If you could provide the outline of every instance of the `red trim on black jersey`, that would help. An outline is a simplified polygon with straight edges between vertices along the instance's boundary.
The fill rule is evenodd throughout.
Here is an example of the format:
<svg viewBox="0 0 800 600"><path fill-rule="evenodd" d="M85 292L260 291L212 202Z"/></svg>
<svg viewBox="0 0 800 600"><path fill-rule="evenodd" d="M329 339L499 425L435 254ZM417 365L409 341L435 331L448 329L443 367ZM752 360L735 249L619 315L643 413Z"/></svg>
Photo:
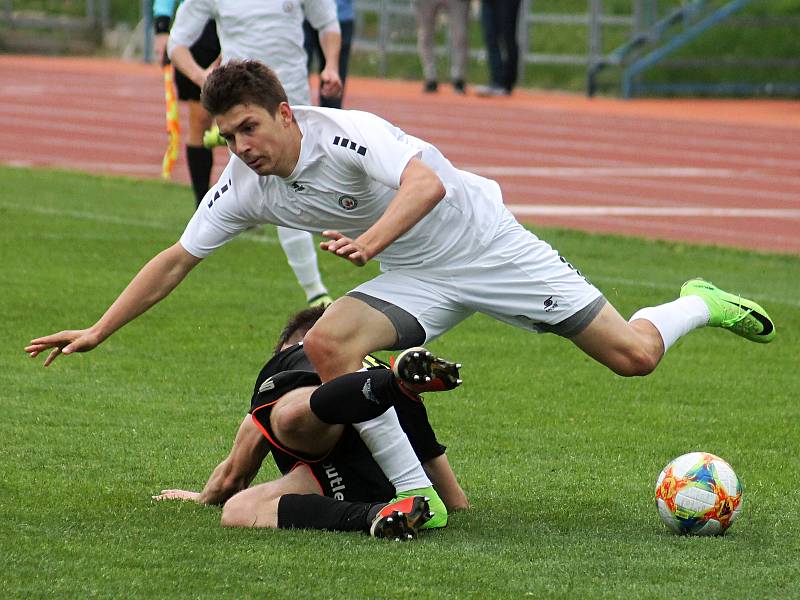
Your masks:
<svg viewBox="0 0 800 600"><path fill-rule="evenodd" d="M319 458L312 458L300 456L296 452L286 448L276 440L268 429L262 425L256 417L256 413L263 408L270 406L270 404L265 404L256 409L251 413L251 417L256 425L272 446L295 459L304 463L311 464L318 463L326 459L330 453L329 451Z"/></svg>

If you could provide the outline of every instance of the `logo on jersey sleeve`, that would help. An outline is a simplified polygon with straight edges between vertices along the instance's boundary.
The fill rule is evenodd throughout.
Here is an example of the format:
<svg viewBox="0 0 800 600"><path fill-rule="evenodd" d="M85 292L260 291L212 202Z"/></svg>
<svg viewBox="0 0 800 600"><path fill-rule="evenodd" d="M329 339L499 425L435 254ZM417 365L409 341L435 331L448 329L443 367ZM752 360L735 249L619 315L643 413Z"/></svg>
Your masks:
<svg viewBox="0 0 800 600"><path fill-rule="evenodd" d="M358 205L357 199L351 196L347 195L341 195L338 200L339 205L344 209L348 211L354 210Z"/></svg>
<svg viewBox="0 0 800 600"><path fill-rule="evenodd" d="M355 151L360 155L365 156L367 152L367 148L366 147L346 138L339 136L335 136L333 143L334 145L343 147Z"/></svg>
<svg viewBox="0 0 800 600"><path fill-rule="evenodd" d="M218 189L216 191L213 197L209 200L207 204L208 208L212 208L215 202L226 192L232 187L232 181L230 178L227 183L222 186Z"/></svg>

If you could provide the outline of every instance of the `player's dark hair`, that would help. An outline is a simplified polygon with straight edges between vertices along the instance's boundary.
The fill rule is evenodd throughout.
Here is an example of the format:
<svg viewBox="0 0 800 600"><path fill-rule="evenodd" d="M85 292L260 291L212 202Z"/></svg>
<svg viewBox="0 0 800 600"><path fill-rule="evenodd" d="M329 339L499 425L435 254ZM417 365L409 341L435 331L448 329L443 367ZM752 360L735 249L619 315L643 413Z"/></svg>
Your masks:
<svg viewBox="0 0 800 600"><path fill-rule="evenodd" d="M206 80L202 90L201 101L204 108L212 115L222 115L235 106L246 104L256 105L266 109L274 118L281 102L288 102L286 94L275 72L257 60L233 60L213 70Z"/></svg>
<svg viewBox="0 0 800 600"><path fill-rule="evenodd" d="M289 320L281 333L277 344L273 353L278 353L286 342L294 337L298 336L302 337L308 332L322 315L326 307L311 307L300 311L293 315Z"/></svg>

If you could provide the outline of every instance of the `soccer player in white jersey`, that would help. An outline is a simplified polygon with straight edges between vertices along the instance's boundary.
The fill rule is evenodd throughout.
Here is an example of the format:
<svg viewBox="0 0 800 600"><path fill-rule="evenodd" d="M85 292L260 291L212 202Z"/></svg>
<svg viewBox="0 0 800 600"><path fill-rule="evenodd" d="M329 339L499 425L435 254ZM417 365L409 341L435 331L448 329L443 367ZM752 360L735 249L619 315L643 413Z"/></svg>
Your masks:
<svg viewBox="0 0 800 600"><path fill-rule="evenodd" d="M210 19L216 21L223 64L233 59L255 59L269 65L278 76L292 105L311 103L304 45L303 21L305 17L317 29L321 48L326 59L326 65L320 76L321 90L325 96L335 97L341 94L341 82L338 71L341 40L335 0L218 0L184 0L177 10L167 43L167 53L176 68L201 88L216 63L205 69L198 64L190 50ZM278 237L290 265L310 304L331 302L319 272L315 246L311 233L279 226L277 230Z"/></svg>
<svg viewBox="0 0 800 600"><path fill-rule="evenodd" d="M336 301L304 338L305 352L323 381L360 368L362 357L375 350L413 347L439 336L477 311L530 331L557 333L621 376L648 375L679 336L706 325L724 327L755 342L770 342L776 333L772 321L758 304L723 291L698 278L685 283L677 300L638 311L627 322L593 285L543 241L522 227L504 206L499 186L495 182L455 168L434 146L410 135L371 113L290 106L276 76L261 63L246 61L229 63L212 73L203 90L203 104L216 118L234 156L189 223L180 241L148 262L96 324L87 329L62 332L32 340L25 350L33 357L50 348L45 367L59 355L91 349L171 292L203 258L255 223L271 222L324 234L323 248L359 266L376 257L384 272ZM353 425L400 496L410 495L432 496L436 495L391 410L376 418Z"/></svg>

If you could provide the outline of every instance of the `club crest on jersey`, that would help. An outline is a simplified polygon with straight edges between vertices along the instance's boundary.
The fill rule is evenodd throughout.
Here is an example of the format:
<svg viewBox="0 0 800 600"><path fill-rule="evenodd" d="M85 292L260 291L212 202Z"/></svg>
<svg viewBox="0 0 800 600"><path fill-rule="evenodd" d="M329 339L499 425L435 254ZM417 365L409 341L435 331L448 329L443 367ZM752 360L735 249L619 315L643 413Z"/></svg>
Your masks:
<svg viewBox="0 0 800 600"><path fill-rule="evenodd" d="M338 204L344 209L348 211L354 210L358 205L357 199L351 196L347 195L341 195L338 200Z"/></svg>

